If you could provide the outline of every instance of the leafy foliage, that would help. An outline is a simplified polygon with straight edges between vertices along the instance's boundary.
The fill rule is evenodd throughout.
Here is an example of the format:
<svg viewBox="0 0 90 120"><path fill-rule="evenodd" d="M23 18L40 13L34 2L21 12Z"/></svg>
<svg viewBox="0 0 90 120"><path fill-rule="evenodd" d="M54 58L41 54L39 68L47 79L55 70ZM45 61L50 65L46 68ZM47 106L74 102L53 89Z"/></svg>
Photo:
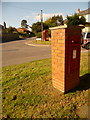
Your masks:
<svg viewBox="0 0 90 120"><path fill-rule="evenodd" d="M48 30L48 36L51 37L51 30Z"/></svg>
<svg viewBox="0 0 90 120"><path fill-rule="evenodd" d="M67 16L67 20L66 24L69 26L74 26L81 25L79 24L85 25L86 21L85 17L83 16L79 16L79 15L75 13L75 14L71 16Z"/></svg>
<svg viewBox="0 0 90 120"><path fill-rule="evenodd" d="M34 37L36 35L32 32L22 32L24 33L20 32L19 33L19 37L21 38Z"/></svg>
<svg viewBox="0 0 90 120"><path fill-rule="evenodd" d="M22 20L21 23L21 27L23 28L27 28L28 26L27 24L27 20Z"/></svg>
<svg viewBox="0 0 90 120"><path fill-rule="evenodd" d="M37 22L33 24L32 27L32 32L36 33L35 34L39 32L41 32L41 22ZM49 28L47 24L43 23L43 29L48 29Z"/></svg>
<svg viewBox="0 0 90 120"><path fill-rule="evenodd" d="M11 27L9 27L4 30L3 29L3 33L18 33L16 29L15 28L10 26Z"/></svg>
<svg viewBox="0 0 90 120"><path fill-rule="evenodd" d="M37 38L41 38L42 36L42 32L37 32L39 33L36 33Z"/></svg>
<svg viewBox="0 0 90 120"><path fill-rule="evenodd" d="M61 14L60 16L58 15L56 16L54 16L46 20L43 24L43 30L48 30L49 27L53 27L59 25L63 25L63 18ZM35 22L37 23L33 23L32 28L32 32L36 34L36 35L40 37L41 35L40 31L41 33L41 22ZM51 36L51 33L49 29L49 36Z"/></svg>
<svg viewBox="0 0 90 120"><path fill-rule="evenodd" d="M50 27L54 27L59 25L63 25L63 18L61 14L60 16L58 15L56 16L54 16L46 20L45 23Z"/></svg>

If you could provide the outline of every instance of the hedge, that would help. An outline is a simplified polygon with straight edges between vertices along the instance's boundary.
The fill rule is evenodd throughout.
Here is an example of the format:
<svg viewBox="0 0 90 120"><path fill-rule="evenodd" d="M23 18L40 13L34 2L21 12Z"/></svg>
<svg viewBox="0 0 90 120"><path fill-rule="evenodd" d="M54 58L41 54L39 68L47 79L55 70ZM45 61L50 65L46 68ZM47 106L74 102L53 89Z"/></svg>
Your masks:
<svg viewBox="0 0 90 120"><path fill-rule="evenodd" d="M2 36L0 33L0 43L5 42L13 41L14 40L18 40L19 39L19 35L16 33L2 33Z"/></svg>

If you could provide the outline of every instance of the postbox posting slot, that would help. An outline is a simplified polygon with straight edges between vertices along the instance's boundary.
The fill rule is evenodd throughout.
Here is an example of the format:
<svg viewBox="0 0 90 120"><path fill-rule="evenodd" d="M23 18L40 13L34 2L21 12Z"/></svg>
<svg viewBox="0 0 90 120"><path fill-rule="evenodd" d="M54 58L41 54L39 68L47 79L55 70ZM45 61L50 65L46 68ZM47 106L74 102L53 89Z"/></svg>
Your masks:
<svg viewBox="0 0 90 120"><path fill-rule="evenodd" d="M73 41L72 39L72 43L77 44L79 42L77 41Z"/></svg>
<svg viewBox="0 0 90 120"><path fill-rule="evenodd" d="M69 39L69 44L77 44L81 43L80 39L81 39L80 35L76 35L74 34L68 37Z"/></svg>

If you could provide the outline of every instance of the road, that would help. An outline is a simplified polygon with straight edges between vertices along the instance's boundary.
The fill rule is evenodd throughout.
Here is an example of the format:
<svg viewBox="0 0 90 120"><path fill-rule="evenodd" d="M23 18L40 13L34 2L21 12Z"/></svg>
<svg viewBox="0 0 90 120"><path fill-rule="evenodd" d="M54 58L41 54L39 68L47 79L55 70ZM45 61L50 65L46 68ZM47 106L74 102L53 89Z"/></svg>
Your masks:
<svg viewBox="0 0 90 120"><path fill-rule="evenodd" d="M2 45L2 51L0 49L0 52L2 52L2 62L2 66L6 66L11 65L24 63L29 62L35 60L43 59L46 58L50 58L51 56L51 47L46 45L47 46L35 46L27 45L25 44L27 40L18 40L20 41L15 41L4 43ZM87 50L83 49L80 51L84 52L88 52Z"/></svg>
<svg viewBox="0 0 90 120"><path fill-rule="evenodd" d="M51 56L51 50L50 46L30 46L25 44L26 40L19 40L21 41L16 41L4 43L2 45L2 66L6 66L11 65L24 63L29 62L35 60L43 59L46 58L50 58Z"/></svg>

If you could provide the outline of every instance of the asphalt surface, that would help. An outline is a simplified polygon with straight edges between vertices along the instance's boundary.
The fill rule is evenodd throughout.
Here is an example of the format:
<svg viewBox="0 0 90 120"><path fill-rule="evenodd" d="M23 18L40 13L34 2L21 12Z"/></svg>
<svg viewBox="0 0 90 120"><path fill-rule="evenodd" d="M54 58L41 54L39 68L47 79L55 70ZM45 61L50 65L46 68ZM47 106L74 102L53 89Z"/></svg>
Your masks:
<svg viewBox="0 0 90 120"><path fill-rule="evenodd" d="M19 64L29 62L35 60L43 59L46 58L50 58L51 56L51 50L50 46L32 46L25 44L27 40L19 40L21 41L16 41L4 43L2 45L2 66L5 66Z"/></svg>
<svg viewBox="0 0 90 120"><path fill-rule="evenodd" d="M51 46L47 45L42 45L38 46L40 45L35 45L27 44L28 42L29 44L32 39L30 41L30 39L28 40L21 40L15 41L4 43L1 45L0 46L1 48L2 46L2 50L0 50L0 54L2 54L2 66L6 66L11 65L19 64L34 61L32 60L37 60L46 58L50 58L51 56ZM84 52L88 52L88 50L83 49L80 51Z"/></svg>

